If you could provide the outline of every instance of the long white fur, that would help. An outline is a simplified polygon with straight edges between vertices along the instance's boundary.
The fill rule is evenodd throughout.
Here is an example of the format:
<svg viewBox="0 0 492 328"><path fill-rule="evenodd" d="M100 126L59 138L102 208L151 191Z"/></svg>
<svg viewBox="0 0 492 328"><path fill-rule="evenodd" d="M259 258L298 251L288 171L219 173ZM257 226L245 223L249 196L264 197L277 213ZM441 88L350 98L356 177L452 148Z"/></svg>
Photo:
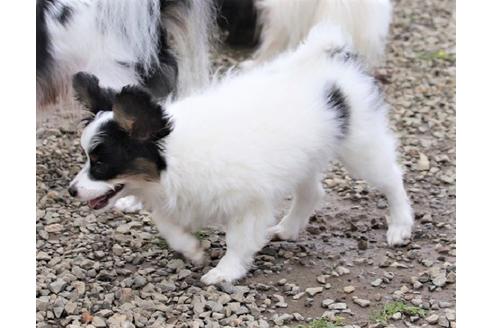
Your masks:
<svg viewBox="0 0 492 328"><path fill-rule="evenodd" d="M261 27L260 38L260 46L253 56L253 60L246 62L244 66L249 66L266 61L286 50L295 48L305 38L312 27L324 20L341 26L345 32L351 35L354 45L358 52L365 60L367 65L372 67L380 63L383 56L392 13L392 6L390 0L255 0L255 4L259 12L258 23Z"/></svg>
<svg viewBox="0 0 492 328"><path fill-rule="evenodd" d="M182 11L174 11L166 12L163 19L171 39L171 43L178 58L178 68L179 72L178 81L178 94L180 97L188 95L197 90L207 85L209 81L210 70L209 55L210 47L214 30L213 20L214 14L214 8L212 4L212 0L190 0L190 9L184 16Z"/></svg>
<svg viewBox="0 0 492 328"><path fill-rule="evenodd" d="M413 222L412 212L403 184L401 171L397 163L394 138L388 126L386 106L372 79L364 73L357 62L346 58L344 54L332 55L331 49L350 50L350 42L340 29L331 25L321 24L313 29L305 43L296 50L282 55L274 61L238 75L232 74L203 92L164 106L174 123L174 129L169 136L162 140L167 167L161 174L161 182L153 183L118 181L113 183L125 183L124 191L139 197L152 212L153 220L170 246L197 263L203 261L204 253L197 241L190 232L211 225L222 225L226 231L227 252L218 265L201 278L207 284L239 279L246 274L255 255L274 234L283 239L296 239L324 194L321 185L322 175L331 160L340 159L350 172L364 179L382 191L388 199L390 212L388 223L387 241L391 245L402 244L410 235ZM342 90L349 108L349 130L344 135L336 110L328 104L327 93L335 86ZM274 210L280 200L291 194L295 196L290 211L279 223L275 223ZM113 113L107 113L90 124L84 139L96 137L98 120L110 119ZM101 182L99 194L107 192L106 182ZM83 179L79 176L74 181L78 186Z"/></svg>
<svg viewBox="0 0 492 328"><path fill-rule="evenodd" d="M90 72L99 78L101 86L110 87L117 90L126 85L140 83L139 76L133 67L126 67L119 63L142 63L145 71L158 61L158 23L161 19L159 0L58 0L50 6L50 14L46 19L48 32L52 41L52 54L54 58L54 66L50 75L60 89L64 89L63 93L68 91L72 75L80 71ZM184 96L207 84L209 73L208 41L212 14L210 0L189 0L190 8L186 10L176 10L169 12L162 18L178 59L179 76L177 94ZM71 17L64 26L56 18L64 5L73 8Z"/></svg>

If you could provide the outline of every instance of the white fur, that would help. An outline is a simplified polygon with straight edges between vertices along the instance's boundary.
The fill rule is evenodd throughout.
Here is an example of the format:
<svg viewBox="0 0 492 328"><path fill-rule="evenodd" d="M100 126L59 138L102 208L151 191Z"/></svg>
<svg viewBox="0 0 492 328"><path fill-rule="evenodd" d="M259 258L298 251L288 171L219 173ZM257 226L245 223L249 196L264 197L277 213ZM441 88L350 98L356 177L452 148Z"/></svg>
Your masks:
<svg viewBox="0 0 492 328"><path fill-rule="evenodd" d="M134 196L130 196L126 197L117 199L114 205L115 208L126 213L133 213L138 212L143 209L143 204Z"/></svg>
<svg viewBox="0 0 492 328"><path fill-rule="evenodd" d="M205 85L208 81L209 72L208 39L209 26L211 21L211 9L210 0L190 0L190 9L179 9L168 12L161 18L159 0L58 0L52 5L46 18L48 33L52 41L51 50L54 60L50 73L50 77L62 95L68 91L72 75L80 71L91 73L99 78L101 86L110 87L118 90L129 84L137 84L141 82L134 67L126 67L120 63L141 63L146 72L158 61L158 22L162 21L168 33L172 50L178 58L179 77L177 91L181 97ZM65 4L73 8L71 17L64 26L56 18ZM43 97L43 87L39 85L38 103Z"/></svg>
<svg viewBox="0 0 492 328"><path fill-rule="evenodd" d="M213 32L213 27L212 20L214 15L211 0L190 0L191 10L185 14L181 11L174 11L166 12L163 18L166 28L169 32L172 46L178 59L178 94L180 97L188 95L195 91L200 89L208 84L210 72L209 53L209 47Z"/></svg>
<svg viewBox="0 0 492 328"><path fill-rule="evenodd" d="M396 160L395 140L388 126L386 106L372 79L363 72L359 64L343 55L350 50L350 43L339 28L323 24L313 29L306 42L293 52L284 54L272 62L238 75L230 75L204 92L164 106L174 123L174 130L162 141L167 167L158 183L150 183L125 181L126 189L140 198L151 212L155 223L170 246L196 262L201 262L204 255L191 231L211 225L222 225L226 231L227 252L218 265L201 278L207 284L239 279L246 274L255 255L274 234L283 239L296 239L321 199L323 192L320 182L324 171L331 160L340 159L349 171L378 187L387 197L390 210L389 228L387 238L389 245L401 244L410 236L413 220L412 211L403 186L402 175ZM327 94L335 85L342 90L349 108L349 130L344 134L335 108L328 106ZM276 225L273 211L280 200L293 193L295 198L289 213ZM344 49L342 53L333 55L332 49Z"/></svg>
<svg viewBox="0 0 492 328"><path fill-rule="evenodd" d="M355 48L360 55L364 58L369 66L374 66L379 63L384 53L385 44L391 20L392 7L390 0L255 0L255 4L259 12L258 23L261 27L260 38L260 46L253 56L253 60L246 62L244 66L249 66L266 61L286 50L295 48L305 38L312 27L320 22L325 21L340 25L346 33L350 34L354 42Z"/></svg>
<svg viewBox="0 0 492 328"><path fill-rule="evenodd" d="M89 160L87 160L82 169L73 180L70 185L77 188L77 195L81 200L86 201L100 196L113 189L115 185L105 181L96 181L90 178L88 172L89 172L90 164ZM98 131L99 127L104 123L113 118L113 112L101 112L97 115L95 120L88 125L84 130L81 136L81 145L85 153L87 158L89 158L89 150L97 144L99 136Z"/></svg>

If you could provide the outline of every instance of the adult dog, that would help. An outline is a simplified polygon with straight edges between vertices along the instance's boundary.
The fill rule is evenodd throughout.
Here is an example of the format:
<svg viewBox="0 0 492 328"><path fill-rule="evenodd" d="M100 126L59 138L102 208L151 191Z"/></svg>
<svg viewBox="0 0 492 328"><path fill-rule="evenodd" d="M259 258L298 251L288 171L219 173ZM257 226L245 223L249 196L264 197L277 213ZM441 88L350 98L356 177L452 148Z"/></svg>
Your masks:
<svg viewBox="0 0 492 328"><path fill-rule="evenodd" d="M97 76L102 86L118 90L127 84L138 85L149 91L154 97L162 99L170 94L183 96L208 83L209 71L208 42L213 12L213 4L206 0L37 0L37 60L36 64L37 102L39 107L55 102L69 93L72 75L80 71L86 71Z"/></svg>

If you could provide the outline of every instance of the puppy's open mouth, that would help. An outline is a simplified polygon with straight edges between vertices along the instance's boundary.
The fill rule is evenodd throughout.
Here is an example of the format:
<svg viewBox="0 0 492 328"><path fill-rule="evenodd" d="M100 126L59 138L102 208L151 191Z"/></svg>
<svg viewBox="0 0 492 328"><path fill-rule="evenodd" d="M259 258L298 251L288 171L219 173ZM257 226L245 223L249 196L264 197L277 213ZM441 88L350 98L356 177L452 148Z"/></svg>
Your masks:
<svg viewBox="0 0 492 328"><path fill-rule="evenodd" d="M102 208L106 206L111 198L113 197L119 192L123 189L124 185L123 184L119 184L115 186L114 190L111 190L99 197L92 199L88 201L88 206L92 209L97 210Z"/></svg>

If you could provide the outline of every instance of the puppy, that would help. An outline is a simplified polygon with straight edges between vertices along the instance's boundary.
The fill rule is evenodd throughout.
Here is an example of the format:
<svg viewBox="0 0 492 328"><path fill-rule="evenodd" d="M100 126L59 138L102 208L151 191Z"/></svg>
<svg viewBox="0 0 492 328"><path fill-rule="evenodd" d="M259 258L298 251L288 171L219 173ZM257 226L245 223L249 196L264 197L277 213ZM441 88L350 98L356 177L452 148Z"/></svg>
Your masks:
<svg viewBox="0 0 492 328"><path fill-rule="evenodd" d="M250 46L260 44L250 60L242 64L246 68L269 60L286 50L293 49L305 38L312 27L325 20L341 26L345 32L352 36L355 48L368 67L373 67L379 63L383 57L386 39L391 21L392 8L390 0L217 0L219 11L219 26L228 32L226 42L233 46Z"/></svg>
<svg viewBox="0 0 492 328"><path fill-rule="evenodd" d="M89 159L69 187L70 194L88 202L91 208L105 210L118 199L128 194L137 195L151 212L156 226L171 247L197 264L203 261L204 253L192 232L204 226L221 225L226 229L227 252L217 265L201 278L204 283L209 284L240 279L247 273L254 256L273 236L286 240L296 240L323 196L321 180L330 160L339 159L351 173L365 179L384 193L389 204L387 240L389 245L402 244L411 234L413 215L404 187L395 152L395 139L388 126L386 104L374 80L364 72L352 51L351 42L338 27L322 24L313 29L306 41L296 50L282 55L273 61L237 75L231 74L199 94L171 103L159 104L138 87L128 86L118 93L99 87L95 78L83 73L76 75L74 82L79 98L96 115L82 133L81 144ZM274 207L289 194L294 194L291 210L279 223L275 224Z"/></svg>
<svg viewBox="0 0 492 328"><path fill-rule="evenodd" d="M213 4L208 0L37 0L37 60L36 64L37 102L40 108L66 97L70 90L70 82L73 75L80 71L86 71L98 76L103 86L118 90L129 84L139 85L149 91L155 98L164 98L171 94L183 96L208 83L209 69L208 50Z"/></svg>

